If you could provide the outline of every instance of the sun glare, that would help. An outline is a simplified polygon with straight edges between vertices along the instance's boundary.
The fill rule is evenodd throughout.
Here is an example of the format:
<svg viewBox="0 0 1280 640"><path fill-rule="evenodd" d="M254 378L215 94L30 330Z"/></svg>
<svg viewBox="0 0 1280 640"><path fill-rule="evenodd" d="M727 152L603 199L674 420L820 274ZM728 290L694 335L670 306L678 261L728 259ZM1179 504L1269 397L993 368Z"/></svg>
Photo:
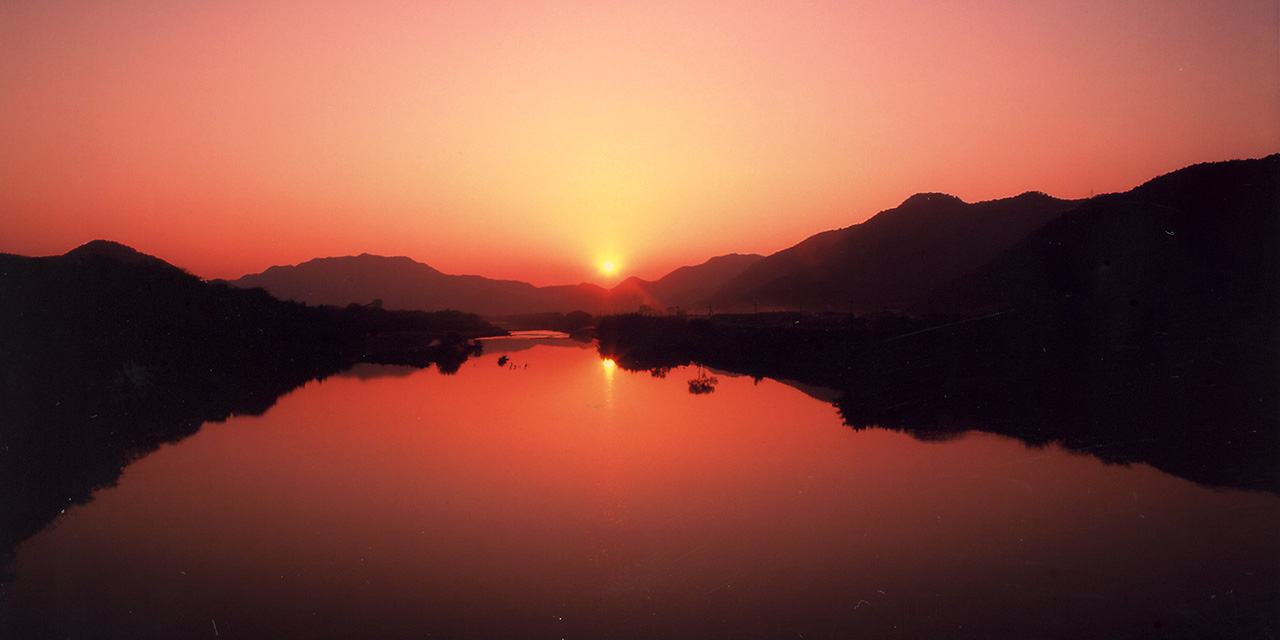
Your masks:
<svg viewBox="0 0 1280 640"><path fill-rule="evenodd" d="M607 273L611 273L615 270L615 266L614 262L610 261L605 261L601 266L602 270Z"/></svg>

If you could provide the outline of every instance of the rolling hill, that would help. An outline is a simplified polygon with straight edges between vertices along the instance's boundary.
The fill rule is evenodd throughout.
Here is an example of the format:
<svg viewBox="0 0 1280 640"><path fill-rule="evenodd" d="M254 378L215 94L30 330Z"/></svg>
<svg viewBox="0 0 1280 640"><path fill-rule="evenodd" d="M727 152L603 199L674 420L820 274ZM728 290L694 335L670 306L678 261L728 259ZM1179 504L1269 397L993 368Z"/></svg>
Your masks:
<svg viewBox="0 0 1280 640"><path fill-rule="evenodd" d="M539 288L525 282L492 279L469 275L449 275L406 257L390 257L363 254L356 256L319 258L293 266L274 266L261 273L248 275L228 283L243 288L262 288L278 298L295 300L315 305L345 306L353 303L367 304L380 299L384 308L434 311L448 309L457 309L490 316L578 309L594 310L602 307L608 294L604 288L589 284Z"/></svg>
<svg viewBox="0 0 1280 640"><path fill-rule="evenodd" d="M261 273L248 275L228 283L241 288L262 288L276 297L319 305L345 306L353 303L367 304L379 299L385 308L427 310L457 309L489 316L500 316L581 310L598 314L636 311L642 304L657 309L697 303L762 256L734 254L713 258L700 265L681 268L653 282L630 277L609 290L590 284L537 287L526 282L492 279L471 275L449 275L406 257L388 257L363 254L358 256L319 258L295 266L274 266Z"/></svg>

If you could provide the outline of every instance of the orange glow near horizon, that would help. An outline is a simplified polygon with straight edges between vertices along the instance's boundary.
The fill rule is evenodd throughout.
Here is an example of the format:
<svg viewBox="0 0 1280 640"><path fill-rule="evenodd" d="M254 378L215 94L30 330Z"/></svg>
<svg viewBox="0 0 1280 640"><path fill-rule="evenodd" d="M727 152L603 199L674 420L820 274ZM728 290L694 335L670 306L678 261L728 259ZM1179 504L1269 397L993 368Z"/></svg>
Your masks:
<svg viewBox="0 0 1280 640"><path fill-rule="evenodd" d="M664 2L610 5L564 0L529 6L498 2L351 5L332 1L189 5L156 0L91 6L14 0L0 6L0 249L33 256L61 253L95 238L114 239L208 277L228 278L329 255L406 255L449 273L527 280L541 285L599 281L602 243L618 248L630 273L649 279L727 252L773 253L815 233L860 222L920 191L942 191L973 202L1038 190L1066 199L1128 189L1157 175L1198 162L1262 156L1280 150L1280 20L1271 0L1039 4L925 2L793 3Z"/></svg>

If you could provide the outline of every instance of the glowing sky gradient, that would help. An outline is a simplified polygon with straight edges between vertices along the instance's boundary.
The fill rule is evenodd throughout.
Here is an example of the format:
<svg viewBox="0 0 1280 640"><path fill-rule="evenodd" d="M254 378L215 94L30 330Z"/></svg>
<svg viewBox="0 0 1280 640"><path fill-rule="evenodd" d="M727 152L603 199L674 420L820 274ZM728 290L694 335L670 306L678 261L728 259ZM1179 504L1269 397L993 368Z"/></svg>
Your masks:
<svg viewBox="0 0 1280 640"><path fill-rule="evenodd" d="M849 226L920 191L944 191L973 202L1037 189L1067 199L1130 188L1156 175L1198 162L1267 155L1280 149L1280 21L1275 0L966 1L728 2L385 2L82 2L6 0L0 14L0 251L37 255L61 253L95 237L118 240L207 277L233 277L319 256L367 253L407 255L442 270L555 284L659 275L728 251L772 253L821 230ZM598 268L607 258L619 266L607 279Z"/></svg>

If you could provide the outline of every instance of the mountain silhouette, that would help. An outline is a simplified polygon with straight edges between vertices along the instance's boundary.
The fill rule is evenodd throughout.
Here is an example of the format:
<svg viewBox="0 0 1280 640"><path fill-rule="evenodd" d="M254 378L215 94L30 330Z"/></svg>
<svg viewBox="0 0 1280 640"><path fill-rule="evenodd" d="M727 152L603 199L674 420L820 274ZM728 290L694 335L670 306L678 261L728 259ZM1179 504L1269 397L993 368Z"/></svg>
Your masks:
<svg viewBox="0 0 1280 640"><path fill-rule="evenodd" d="M1094 197L1042 227L988 264L936 291L930 303L934 310L959 311L1070 304L1101 321L1138 330L1176 331L1179 324L1204 325L1212 315L1216 320L1275 318L1280 302L1280 252L1276 244L1280 241L1280 153L1263 159L1200 164L1158 177L1128 192Z"/></svg>
<svg viewBox="0 0 1280 640"><path fill-rule="evenodd" d="M948 194L926 193L913 195L897 207L882 212L860 224L821 233L758 261L709 298L716 307L740 309L794 307L860 312L916 308L930 291L983 265L1053 218L1074 207L1076 203L1029 191L1017 197L970 204Z"/></svg>
<svg viewBox="0 0 1280 640"><path fill-rule="evenodd" d="M700 265L681 268L654 282L631 277L610 289L588 284L537 287L526 282L494 279L471 275L450 275L406 257L390 257L362 254L358 256L319 258L293 266L274 266L261 273L248 275L228 283L236 287L262 288L276 297L316 305L344 306L381 300L385 308L427 310L458 309L491 317L585 310L595 314L636 311L642 304L657 309L699 302L761 256L733 254L714 258Z"/></svg>
<svg viewBox="0 0 1280 640"><path fill-rule="evenodd" d="M182 272L183 270L157 257L146 254L118 242L107 240L97 239L84 244L60 256L54 256L53 259L75 262L85 262L100 259L109 259L125 264L164 268Z"/></svg>
<svg viewBox="0 0 1280 640"><path fill-rule="evenodd" d="M604 288L588 284L538 288L526 282L493 279L471 275L449 275L406 257L390 257L362 254L358 256L319 258L293 266L274 266L261 273L248 275L228 283L237 287L264 289L278 298L295 300L315 305L345 306L353 303L366 304L379 299L385 308L433 311L455 309L491 316L583 309L598 311L607 305L608 292Z"/></svg>
<svg viewBox="0 0 1280 640"><path fill-rule="evenodd" d="M681 267L652 282L631 277L613 289L614 296L618 296L620 290L627 291L630 295L642 297L645 304L661 311L673 307L688 308L703 305L714 293L762 259L762 255L733 253L712 258L699 265Z"/></svg>
<svg viewBox="0 0 1280 640"><path fill-rule="evenodd" d="M1252 300L1248 314L1268 312L1261 301L1275 299L1277 289L1261 292L1255 288L1277 270L1274 217L1277 155L1262 159L1198 164L1154 179L1128 192L1102 195L1083 200L1060 200L1037 192L971 204L946 194L920 193L858 225L821 233L755 262L707 299L718 310L785 308L865 313L886 310L911 313L954 312L1063 299L1089 300L1098 317L1114 318L1159 314L1178 306L1182 313L1202 313L1225 300Z"/></svg>

